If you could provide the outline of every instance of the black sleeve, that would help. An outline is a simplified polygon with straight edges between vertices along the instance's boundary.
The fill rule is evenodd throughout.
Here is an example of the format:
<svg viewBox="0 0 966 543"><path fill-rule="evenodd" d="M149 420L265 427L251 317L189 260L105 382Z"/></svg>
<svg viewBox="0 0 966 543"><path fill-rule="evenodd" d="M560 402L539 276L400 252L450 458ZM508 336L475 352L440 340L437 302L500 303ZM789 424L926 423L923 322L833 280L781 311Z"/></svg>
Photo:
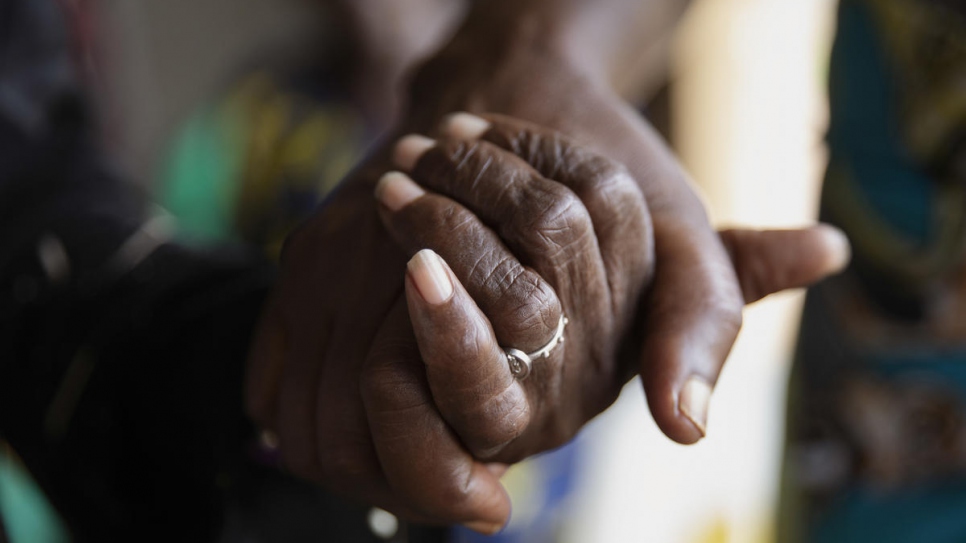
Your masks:
<svg viewBox="0 0 966 543"><path fill-rule="evenodd" d="M69 38L59 3L53 0L0 0L0 434L13 446L63 516L76 541L213 540L219 531L226 483L251 431L242 412L242 377L247 340L272 277L272 266L245 250L193 251L168 242L154 229L143 195L120 179L97 149L68 43Z"/></svg>

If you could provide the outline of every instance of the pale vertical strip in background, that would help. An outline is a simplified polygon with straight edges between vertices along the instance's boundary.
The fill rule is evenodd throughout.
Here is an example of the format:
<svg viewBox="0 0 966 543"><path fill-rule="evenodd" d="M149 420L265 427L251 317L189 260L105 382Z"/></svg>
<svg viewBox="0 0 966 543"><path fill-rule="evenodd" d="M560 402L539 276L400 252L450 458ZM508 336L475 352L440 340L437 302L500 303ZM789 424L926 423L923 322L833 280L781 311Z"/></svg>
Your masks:
<svg viewBox="0 0 966 543"><path fill-rule="evenodd" d="M675 85L672 96L675 142L682 159L708 198L715 224L770 227L800 225L814 221L825 155L821 141L826 124L825 75L834 17L835 0L702 0L695 3L684 24L675 54ZM784 424L785 387L802 298L801 293L771 298L746 310L744 328L713 398L708 437L698 446L680 447L662 436L646 412L639 381L631 382L614 408L596 421L583 437L591 453L566 539L571 542L752 543L773 540Z"/></svg>

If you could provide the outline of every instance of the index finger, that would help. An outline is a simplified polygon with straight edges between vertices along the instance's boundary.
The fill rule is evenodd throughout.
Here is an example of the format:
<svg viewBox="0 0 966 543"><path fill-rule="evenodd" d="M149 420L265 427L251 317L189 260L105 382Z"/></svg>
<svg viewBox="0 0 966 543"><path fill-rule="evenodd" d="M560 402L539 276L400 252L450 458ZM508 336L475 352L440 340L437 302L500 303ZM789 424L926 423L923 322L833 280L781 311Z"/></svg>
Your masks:
<svg viewBox="0 0 966 543"><path fill-rule="evenodd" d="M417 346L407 315L406 303L401 297L391 310L377 336L367 358L361 386L374 445L385 476L395 493L414 509L442 522L463 524L481 533L494 533L504 526L510 514L509 498L497 479L483 464L474 460L443 420L434 406Z"/></svg>

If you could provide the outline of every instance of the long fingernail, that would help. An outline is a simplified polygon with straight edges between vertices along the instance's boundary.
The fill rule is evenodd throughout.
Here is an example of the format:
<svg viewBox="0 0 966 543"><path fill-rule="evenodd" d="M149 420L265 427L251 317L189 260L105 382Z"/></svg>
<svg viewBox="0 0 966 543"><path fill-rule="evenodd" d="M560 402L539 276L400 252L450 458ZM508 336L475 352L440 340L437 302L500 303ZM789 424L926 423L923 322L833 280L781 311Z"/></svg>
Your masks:
<svg viewBox="0 0 966 543"><path fill-rule="evenodd" d="M504 524L492 523L485 521L474 521L465 523L464 526L469 529L484 535L492 535L502 530Z"/></svg>
<svg viewBox="0 0 966 543"><path fill-rule="evenodd" d="M428 304L435 305L441 304L450 298L453 293L454 287L446 271L444 262L436 253L429 249L422 249L408 262L408 270L419 293Z"/></svg>
<svg viewBox="0 0 966 543"><path fill-rule="evenodd" d="M710 384L702 378L697 376L691 376L686 382L679 395L679 409L682 414L696 426L703 438L706 434L706 431L709 405L712 391Z"/></svg>
<svg viewBox="0 0 966 543"><path fill-rule="evenodd" d="M818 227L825 238L831 250L828 265L829 273L836 273L845 269L848 265L851 259L851 245L847 237L843 231L833 226L826 224L820 224Z"/></svg>
<svg viewBox="0 0 966 543"><path fill-rule="evenodd" d="M394 148L393 153L393 162L402 169L406 171L412 171L419 159L428 149L432 148L435 144L434 140L424 136L416 134L410 134L400 139Z"/></svg>
<svg viewBox="0 0 966 543"><path fill-rule="evenodd" d="M478 139L481 136L490 128L491 124L486 120L474 115L463 112L458 112L450 115L445 119L442 125L441 130L443 134L457 139L468 140Z"/></svg>
<svg viewBox="0 0 966 543"><path fill-rule="evenodd" d="M415 183L410 177L403 173L395 171L390 171L383 175L378 182L375 188L375 197L384 205L392 211L398 211L416 199L425 194L425 190Z"/></svg>

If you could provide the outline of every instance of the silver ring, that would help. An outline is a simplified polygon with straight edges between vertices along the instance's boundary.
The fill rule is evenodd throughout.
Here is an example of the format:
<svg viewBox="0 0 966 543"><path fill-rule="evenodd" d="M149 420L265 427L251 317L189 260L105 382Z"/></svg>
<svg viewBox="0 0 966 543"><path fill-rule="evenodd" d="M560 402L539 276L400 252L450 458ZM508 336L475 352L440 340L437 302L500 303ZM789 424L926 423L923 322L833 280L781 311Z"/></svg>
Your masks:
<svg viewBox="0 0 966 543"><path fill-rule="evenodd" d="M564 330L569 321L565 316L561 315L554 336L542 347L530 353L525 353L517 349L511 348L504 348L504 350L511 373L519 380L523 380L527 378L532 369L532 362L540 358L547 358L555 347L559 344L564 342Z"/></svg>

